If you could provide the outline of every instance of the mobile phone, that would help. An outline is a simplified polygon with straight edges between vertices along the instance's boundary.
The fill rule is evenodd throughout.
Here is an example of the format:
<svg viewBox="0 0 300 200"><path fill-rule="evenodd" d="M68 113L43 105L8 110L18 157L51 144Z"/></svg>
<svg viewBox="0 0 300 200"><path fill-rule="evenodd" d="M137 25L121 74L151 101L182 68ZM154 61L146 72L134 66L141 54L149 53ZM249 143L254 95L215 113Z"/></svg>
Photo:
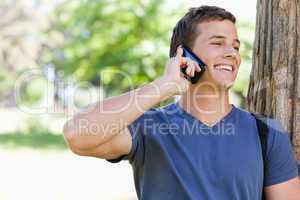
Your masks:
<svg viewBox="0 0 300 200"><path fill-rule="evenodd" d="M192 50L185 46L183 46L183 57L187 57L197 62L199 65L201 69L201 71L200 72L196 71L195 72L193 77L188 76L186 73L186 71L187 67L185 67L181 68L181 71L184 75L185 73L185 78L191 82L193 84L197 83L199 80L204 71L205 71L206 65L199 57L192 52Z"/></svg>

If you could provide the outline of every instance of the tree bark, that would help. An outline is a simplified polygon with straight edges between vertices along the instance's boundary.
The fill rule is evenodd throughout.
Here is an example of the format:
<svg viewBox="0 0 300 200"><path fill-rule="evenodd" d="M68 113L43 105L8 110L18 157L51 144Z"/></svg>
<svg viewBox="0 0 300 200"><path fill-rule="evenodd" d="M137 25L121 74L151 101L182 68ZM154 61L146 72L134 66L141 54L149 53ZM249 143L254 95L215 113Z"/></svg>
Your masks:
<svg viewBox="0 0 300 200"><path fill-rule="evenodd" d="M300 161L300 75L300 0L257 0L256 30L253 53L253 63L248 92L247 107L248 111L263 113L280 121L291 138L297 160Z"/></svg>

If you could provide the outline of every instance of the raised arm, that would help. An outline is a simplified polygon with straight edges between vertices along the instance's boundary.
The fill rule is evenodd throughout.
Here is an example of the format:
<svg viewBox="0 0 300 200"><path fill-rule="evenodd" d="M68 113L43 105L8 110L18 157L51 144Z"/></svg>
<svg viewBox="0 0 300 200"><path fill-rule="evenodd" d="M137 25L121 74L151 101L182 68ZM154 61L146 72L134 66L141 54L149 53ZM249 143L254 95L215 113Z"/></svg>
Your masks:
<svg viewBox="0 0 300 200"><path fill-rule="evenodd" d="M191 77L196 69L200 70L200 67L195 65L193 61L182 58L182 50L180 47L176 57L170 59L166 66L165 72L163 76L144 86L118 96L107 99L94 105L90 106L74 116L65 124L63 132L66 140L71 150L75 153L80 155L91 156L107 159L115 158L123 154L128 154L132 146L131 141L131 135L126 127L146 111L160 102L176 94L180 94L184 92L188 89L189 83L182 75L179 67L187 65L190 70L189 74Z"/></svg>

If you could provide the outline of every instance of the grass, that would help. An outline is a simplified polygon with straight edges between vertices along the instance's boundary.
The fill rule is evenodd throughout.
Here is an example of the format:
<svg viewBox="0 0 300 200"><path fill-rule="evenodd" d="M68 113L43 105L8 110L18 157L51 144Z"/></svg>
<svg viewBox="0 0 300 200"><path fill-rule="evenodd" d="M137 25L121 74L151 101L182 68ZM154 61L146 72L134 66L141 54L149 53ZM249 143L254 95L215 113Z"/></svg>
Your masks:
<svg viewBox="0 0 300 200"><path fill-rule="evenodd" d="M63 150L67 149L67 146L65 142L62 134L55 134L45 131L42 131L38 132L34 132L28 133L24 132L6 133L0 134L0 147L5 148L22 148L27 147L25 148L44 149L50 149Z"/></svg>

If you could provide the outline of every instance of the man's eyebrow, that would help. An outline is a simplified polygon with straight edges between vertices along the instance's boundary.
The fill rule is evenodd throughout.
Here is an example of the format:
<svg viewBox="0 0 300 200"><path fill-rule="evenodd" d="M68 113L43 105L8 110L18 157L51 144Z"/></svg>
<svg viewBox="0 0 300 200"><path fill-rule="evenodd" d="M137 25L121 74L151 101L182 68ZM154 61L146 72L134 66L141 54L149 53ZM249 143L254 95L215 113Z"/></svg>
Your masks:
<svg viewBox="0 0 300 200"><path fill-rule="evenodd" d="M209 40L217 38L215 39L224 39L227 37L220 35L214 35L210 37ZM240 44L240 40L236 39L235 40L236 42Z"/></svg>

